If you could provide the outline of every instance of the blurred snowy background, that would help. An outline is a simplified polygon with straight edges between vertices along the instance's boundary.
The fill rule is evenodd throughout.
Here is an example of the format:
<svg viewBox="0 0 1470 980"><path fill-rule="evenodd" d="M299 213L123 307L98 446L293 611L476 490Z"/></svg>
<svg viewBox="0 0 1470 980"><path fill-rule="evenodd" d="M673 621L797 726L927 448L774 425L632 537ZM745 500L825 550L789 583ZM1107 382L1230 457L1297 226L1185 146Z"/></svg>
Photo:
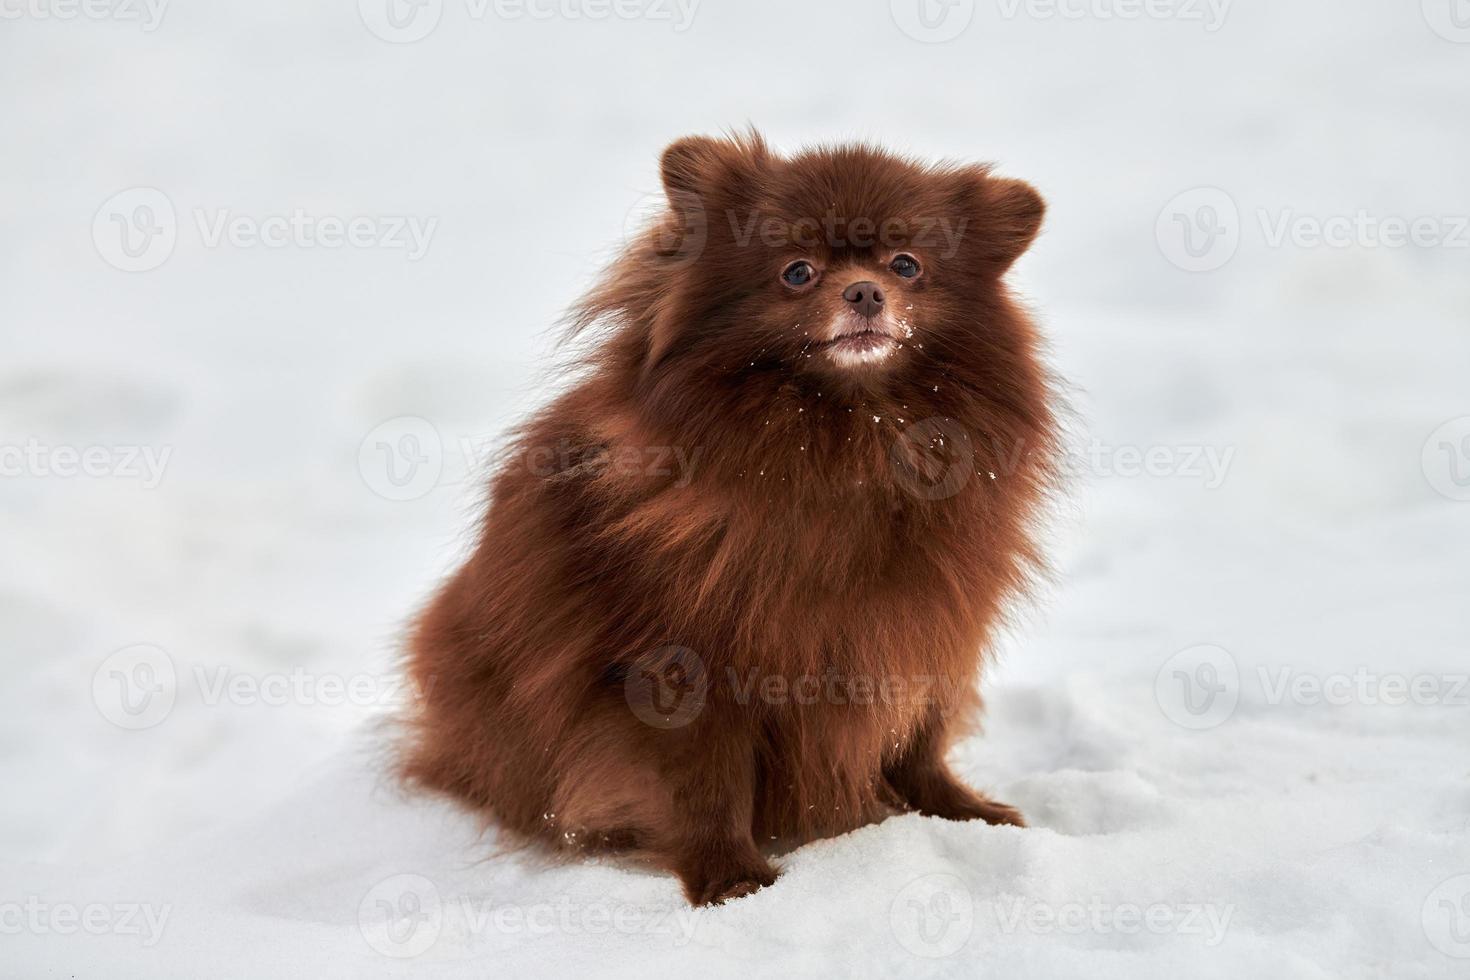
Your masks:
<svg viewBox="0 0 1470 980"><path fill-rule="evenodd" d="M1470 6L1463 0L1349 3L1320 0L683 0L0 0L0 916L0 976L763 976L1460 978L1470 973L1470 138ZM1039 186L1052 205L1044 235L1016 271L1075 390L1079 479L1057 540L1058 584L1010 637L990 686L988 733L956 750L962 772L1032 818L1025 832L907 817L795 852L777 886L718 910L689 911L673 879L600 864L554 868L498 856L453 807L399 796L379 778L373 726L402 699L391 670L401 624L458 556L477 502L476 454L546 393L553 322L647 209L666 141L752 122L780 148L856 136L929 158L987 159Z"/></svg>

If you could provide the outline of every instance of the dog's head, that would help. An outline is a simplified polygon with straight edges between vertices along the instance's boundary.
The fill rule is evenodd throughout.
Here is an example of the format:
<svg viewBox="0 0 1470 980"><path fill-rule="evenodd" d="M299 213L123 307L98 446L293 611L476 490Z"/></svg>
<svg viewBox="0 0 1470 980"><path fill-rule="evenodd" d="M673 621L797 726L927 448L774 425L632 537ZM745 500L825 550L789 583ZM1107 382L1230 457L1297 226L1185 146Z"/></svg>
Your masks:
<svg viewBox="0 0 1470 980"><path fill-rule="evenodd" d="M899 380L939 379L949 364L1030 355L1020 338L1007 336L1013 318L993 315L1002 299L1001 277L1034 239L1042 221L1044 202L1029 184L993 176L986 166L926 166L865 145L822 147L783 159L753 134L735 138L689 137L671 144L661 156L661 175L669 209L633 246L583 312L589 318L613 308L641 322L645 376L673 370L722 379L800 376L838 388L874 388Z"/></svg>

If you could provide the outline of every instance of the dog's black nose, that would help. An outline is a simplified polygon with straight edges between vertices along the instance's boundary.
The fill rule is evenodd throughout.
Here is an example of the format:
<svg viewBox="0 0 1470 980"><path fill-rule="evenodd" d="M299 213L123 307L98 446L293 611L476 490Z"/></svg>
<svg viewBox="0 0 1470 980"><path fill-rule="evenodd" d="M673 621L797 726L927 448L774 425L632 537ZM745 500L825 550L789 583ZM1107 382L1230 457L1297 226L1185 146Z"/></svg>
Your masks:
<svg viewBox="0 0 1470 980"><path fill-rule="evenodd" d="M882 290L874 281L861 281L850 284L841 294L845 300L852 304L856 311L866 317L872 317L881 311L884 303L884 296Z"/></svg>

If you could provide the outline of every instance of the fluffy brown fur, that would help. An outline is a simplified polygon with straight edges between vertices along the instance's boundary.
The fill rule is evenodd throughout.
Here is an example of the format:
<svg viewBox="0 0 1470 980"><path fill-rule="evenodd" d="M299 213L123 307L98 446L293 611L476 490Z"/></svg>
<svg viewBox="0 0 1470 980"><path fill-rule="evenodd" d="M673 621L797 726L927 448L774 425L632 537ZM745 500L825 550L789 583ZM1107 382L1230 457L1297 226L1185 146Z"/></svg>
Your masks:
<svg viewBox="0 0 1470 980"><path fill-rule="evenodd" d="M959 783L943 759L959 723L978 710L977 674L1005 604L1023 591L1038 562L1031 526L1053 475L1054 415L1035 328L1002 279L1039 230L1044 203L1031 187L976 166L925 166L864 145L820 148L782 159L753 135L678 140L661 157L668 209L614 264L574 313L577 327L597 339L578 383L524 426L496 476L477 548L417 621L408 662L423 697L404 764L409 778L464 800L522 840L629 851L676 873L692 903L721 902L775 881L769 852L909 810L945 818L1021 824L1020 813ZM865 320L843 291L863 281L884 293L884 316Z"/></svg>

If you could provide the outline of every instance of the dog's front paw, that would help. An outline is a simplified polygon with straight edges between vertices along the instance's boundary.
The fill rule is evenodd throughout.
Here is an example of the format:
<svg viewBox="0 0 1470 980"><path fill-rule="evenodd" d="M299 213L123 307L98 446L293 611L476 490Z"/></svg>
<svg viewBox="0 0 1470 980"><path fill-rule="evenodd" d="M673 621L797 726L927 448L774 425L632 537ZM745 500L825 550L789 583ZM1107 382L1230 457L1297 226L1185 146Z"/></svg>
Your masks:
<svg viewBox="0 0 1470 980"><path fill-rule="evenodd" d="M1027 826L1025 819L1017 808L991 799L957 785L948 792L927 794L925 799L910 802L911 807L924 815L957 821L981 820L992 825Z"/></svg>
<svg viewBox="0 0 1470 980"><path fill-rule="evenodd" d="M720 905L729 900L746 896L774 883L778 872L763 860L760 864L751 863L746 867L718 869L712 868L692 870L681 877L686 895L691 903L696 906Z"/></svg>
<svg viewBox="0 0 1470 980"><path fill-rule="evenodd" d="M719 905L729 900L749 895L774 882L775 876L771 875L768 880L744 879L732 882L713 883L704 889L694 903L698 905Z"/></svg>

